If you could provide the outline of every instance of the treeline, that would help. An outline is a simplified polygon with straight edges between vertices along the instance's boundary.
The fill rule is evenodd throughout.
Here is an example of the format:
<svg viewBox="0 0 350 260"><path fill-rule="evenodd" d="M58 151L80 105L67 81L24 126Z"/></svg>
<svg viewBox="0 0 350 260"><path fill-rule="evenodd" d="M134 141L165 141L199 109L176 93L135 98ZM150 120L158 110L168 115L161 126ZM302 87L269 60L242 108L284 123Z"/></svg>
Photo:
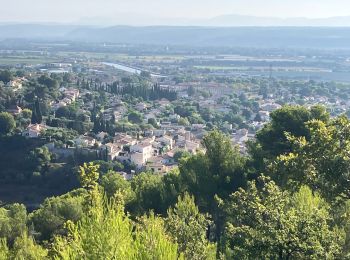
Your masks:
<svg viewBox="0 0 350 260"><path fill-rule="evenodd" d="M46 258L63 259L348 259L350 247L350 191L349 186L350 152L350 120L345 116L331 118L324 108L317 106L309 109L299 106L286 106L271 113L271 121L256 135L256 140L249 143L249 155L244 157L232 144L230 138L217 131L210 132L202 141L207 152L194 155L183 154L179 161L179 168L164 176L142 173L128 181L112 170L107 172L95 164L86 164L78 170L81 188L59 197L49 198L34 212L27 214L24 207L18 204L4 206L0 211L0 235L2 239L0 251L4 259L42 259Z"/></svg>
<svg viewBox="0 0 350 260"><path fill-rule="evenodd" d="M176 100L177 96L176 92L167 88L163 88L156 84L149 86L142 84L128 84L125 86L121 86L117 84L119 83L114 82L110 87L110 92L115 94L124 95L130 95L134 97L141 97L145 100L158 100L164 98L169 100L172 101Z"/></svg>
<svg viewBox="0 0 350 260"><path fill-rule="evenodd" d="M89 81L84 79L81 81L77 80L77 85L88 90L103 91L123 96L125 95L129 95L136 98L142 98L145 100L156 100L164 98L172 101L177 99L177 92L167 88L161 87L157 84L153 84L143 79L123 78L122 82L116 81L111 84L94 81L92 79Z"/></svg>

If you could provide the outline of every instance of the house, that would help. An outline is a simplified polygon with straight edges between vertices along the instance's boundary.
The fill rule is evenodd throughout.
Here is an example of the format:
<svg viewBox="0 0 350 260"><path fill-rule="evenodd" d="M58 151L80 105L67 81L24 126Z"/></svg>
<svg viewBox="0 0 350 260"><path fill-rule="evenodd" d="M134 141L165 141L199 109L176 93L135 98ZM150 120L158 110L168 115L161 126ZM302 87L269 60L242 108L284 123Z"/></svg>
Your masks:
<svg viewBox="0 0 350 260"><path fill-rule="evenodd" d="M125 134L117 133L114 138L114 143L118 144L118 145L122 150L124 146L131 146L136 144L137 143L136 139L130 136Z"/></svg>
<svg viewBox="0 0 350 260"><path fill-rule="evenodd" d="M167 136L163 136L156 139L156 141L160 143L163 147L167 147L170 150L174 149L173 148L173 144L174 142L172 138L172 137Z"/></svg>
<svg viewBox="0 0 350 260"><path fill-rule="evenodd" d="M201 130L205 128L205 124L192 124L192 130L196 131L197 130Z"/></svg>
<svg viewBox="0 0 350 260"><path fill-rule="evenodd" d="M174 150L170 150L172 151L169 151L161 157L164 159L162 159L162 163L168 166L170 166L176 164L174 156Z"/></svg>
<svg viewBox="0 0 350 260"><path fill-rule="evenodd" d="M17 79L13 80L7 83L7 86L12 88L14 92L15 91L20 90L22 87L22 79Z"/></svg>
<svg viewBox="0 0 350 260"><path fill-rule="evenodd" d="M95 145L96 144L98 144L96 140L97 139L95 139L91 137L87 136L83 135L85 136L80 136L76 138L73 140L74 142L77 147L91 147Z"/></svg>
<svg viewBox="0 0 350 260"><path fill-rule="evenodd" d="M153 150L151 143L147 142L144 142L140 143L130 146L130 152L133 153L141 153L145 155L145 157L151 158L150 157L152 156Z"/></svg>
<svg viewBox="0 0 350 260"><path fill-rule="evenodd" d="M117 158L122 150L117 144L112 143L107 143L107 144L100 146L102 147L100 149L103 153L105 150L107 158L105 159L109 160L113 161L113 160L117 159Z"/></svg>
<svg viewBox="0 0 350 260"><path fill-rule="evenodd" d="M58 110L58 108L63 107L69 105L67 103L63 101L59 101L59 102L52 105L52 107L54 111Z"/></svg>
<svg viewBox="0 0 350 260"><path fill-rule="evenodd" d="M237 132L233 134L233 142L237 144L242 144L246 142L247 140L248 142L248 130L246 129L240 129L236 131Z"/></svg>
<svg viewBox="0 0 350 260"><path fill-rule="evenodd" d="M167 166L166 166L159 162L151 162L147 164L146 169L153 172L154 173L161 174L165 174L168 170Z"/></svg>
<svg viewBox="0 0 350 260"><path fill-rule="evenodd" d="M65 91L64 89L64 94L65 96L73 101L74 101L78 98L80 93L78 89L66 89Z"/></svg>
<svg viewBox="0 0 350 260"><path fill-rule="evenodd" d="M103 141L104 139L108 134L105 132L101 132L97 134L96 137L98 141Z"/></svg>
<svg viewBox="0 0 350 260"><path fill-rule="evenodd" d="M172 121L176 121L177 122L181 117L177 114L173 114L169 116L169 120Z"/></svg>
<svg viewBox="0 0 350 260"><path fill-rule="evenodd" d="M196 154L197 150L200 148L200 144L196 142L186 140L184 144L184 149L189 152L195 154Z"/></svg>
<svg viewBox="0 0 350 260"><path fill-rule="evenodd" d="M150 130L146 130L143 132L143 136L148 137L150 137L154 135L154 131L149 129Z"/></svg>
<svg viewBox="0 0 350 260"><path fill-rule="evenodd" d="M130 154L130 158L129 158L131 163L132 163L139 169L141 169L145 163L146 163L147 159L145 159L145 157L143 153L135 152Z"/></svg>
<svg viewBox="0 0 350 260"><path fill-rule="evenodd" d="M148 122L149 119L155 119L155 121L157 117L156 116L154 113L148 113L144 115L144 121L147 122Z"/></svg>
<svg viewBox="0 0 350 260"><path fill-rule="evenodd" d="M269 121L270 117L270 113L267 111L259 111L259 116L260 114L261 121L265 122Z"/></svg>
<svg viewBox="0 0 350 260"><path fill-rule="evenodd" d="M136 110L140 112L142 112L146 110L147 110L148 106L147 104L143 103L138 103L135 107Z"/></svg>
<svg viewBox="0 0 350 260"><path fill-rule="evenodd" d="M171 104L170 101L164 98L163 98L157 102L160 107L165 107Z"/></svg>
<svg viewBox="0 0 350 260"><path fill-rule="evenodd" d="M273 102L268 102L270 103L265 103L260 105L261 110L271 112L282 107L282 106Z"/></svg>
<svg viewBox="0 0 350 260"><path fill-rule="evenodd" d="M153 130L154 136L156 137L160 137L165 135L167 133L165 132L167 131L163 130L155 129L157 130Z"/></svg>
<svg viewBox="0 0 350 260"><path fill-rule="evenodd" d="M11 106L8 110L7 108L7 112L15 116L20 114L22 111L22 109L18 106Z"/></svg>
<svg viewBox="0 0 350 260"><path fill-rule="evenodd" d="M140 142L140 143L130 146L130 161L135 164L138 168L142 167L147 161L147 160L153 156L153 148L151 143L147 142Z"/></svg>
<svg viewBox="0 0 350 260"><path fill-rule="evenodd" d="M178 143L179 142L183 142L187 140L190 141L192 139L192 135L190 131L178 131L176 137L175 137Z"/></svg>
<svg viewBox="0 0 350 260"><path fill-rule="evenodd" d="M42 131L44 131L47 127L45 125L37 124L30 124L25 131L22 132L22 136L26 137L27 138L37 138L41 135Z"/></svg>
<svg viewBox="0 0 350 260"><path fill-rule="evenodd" d="M150 171L157 174L165 174L168 170L167 166L162 162L163 158L161 157L156 157L158 156L150 158L146 165L146 170Z"/></svg>

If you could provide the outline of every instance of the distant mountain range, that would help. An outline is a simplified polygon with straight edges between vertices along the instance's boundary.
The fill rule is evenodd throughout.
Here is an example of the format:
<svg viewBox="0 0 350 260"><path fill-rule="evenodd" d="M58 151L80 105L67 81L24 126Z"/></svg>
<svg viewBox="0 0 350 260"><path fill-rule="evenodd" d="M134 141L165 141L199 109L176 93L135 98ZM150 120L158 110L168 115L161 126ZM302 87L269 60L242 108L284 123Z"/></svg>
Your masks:
<svg viewBox="0 0 350 260"><path fill-rule="evenodd" d="M286 18L264 17L249 16L239 15L222 15L202 22L203 25L208 26L314 26L318 27L322 26L331 27L345 27L350 26L350 16L324 18L314 19L299 17L301 18Z"/></svg>
<svg viewBox="0 0 350 260"><path fill-rule="evenodd" d="M323 18L315 19L299 17L295 18L258 17L257 16L237 15L236 14L219 16L212 18L202 19L180 18L168 18L156 17L139 14L119 14L112 17L89 17L78 20L76 23L82 25L89 25L110 26L117 25L146 26L166 25L167 26L217 26L221 27L244 26L316 26L339 27L350 26L350 16Z"/></svg>
<svg viewBox="0 0 350 260"><path fill-rule="evenodd" d="M226 47L289 48L333 48L350 49L350 27L220 27L178 26L149 26L145 27L127 26L95 27L90 26L54 25L42 25L19 24L15 25L0 25L0 40L11 39L21 39L82 42L103 43L139 44L160 45L206 46Z"/></svg>

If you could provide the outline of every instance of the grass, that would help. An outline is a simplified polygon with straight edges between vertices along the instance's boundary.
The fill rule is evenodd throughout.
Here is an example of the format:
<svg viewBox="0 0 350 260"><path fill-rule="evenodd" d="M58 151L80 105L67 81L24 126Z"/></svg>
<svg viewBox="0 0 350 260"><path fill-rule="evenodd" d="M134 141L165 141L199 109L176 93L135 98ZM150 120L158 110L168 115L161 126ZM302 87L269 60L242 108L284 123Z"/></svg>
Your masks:
<svg viewBox="0 0 350 260"><path fill-rule="evenodd" d="M182 56L172 55L138 55L140 56L131 55L120 53L103 53L81 52L59 52L58 55L65 57L70 57L74 56L87 58L90 59L106 60L107 59L112 60L123 61L130 61L134 60L145 61L174 61L186 59Z"/></svg>
<svg viewBox="0 0 350 260"><path fill-rule="evenodd" d="M237 69L237 67L221 66L194 66L194 68L203 69L218 70L232 70Z"/></svg>
<svg viewBox="0 0 350 260"><path fill-rule="evenodd" d="M61 60L61 59L74 57L79 58L84 58L93 60L98 61L114 60L116 62L130 62L134 61L145 62L167 62L165 63L180 61L186 58L180 55L156 55L132 56L127 54L119 53L104 53L82 52L59 52L52 56L46 57L39 55L38 56L32 55L28 56L22 55L4 56L0 56L0 65L11 65L20 64L35 65L44 63L57 62Z"/></svg>
<svg viewBox="0 0 350 260"><path fill-rule="evenodd" d="M52 58L47 58L40 56L34 57L36 56L25 57L27 56L12 56L8 57L0 57L0 64L3 65L9 65L22 64L35 65L44 63L48 63L57 61L58 60L51 57Z"/></svg>

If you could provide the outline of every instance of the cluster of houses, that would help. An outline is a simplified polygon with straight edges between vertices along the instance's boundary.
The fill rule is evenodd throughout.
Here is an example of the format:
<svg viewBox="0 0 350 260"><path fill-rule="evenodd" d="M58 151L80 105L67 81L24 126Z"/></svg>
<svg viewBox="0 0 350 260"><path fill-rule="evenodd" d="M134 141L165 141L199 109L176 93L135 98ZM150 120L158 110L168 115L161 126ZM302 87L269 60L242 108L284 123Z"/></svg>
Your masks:
<svg viewBox="0 0 350 260"><path fill-rule="evenodd" d="M55 112L58 108L66 106L76 101L76 100L79 96L80 93L78 89L70 88L69 90L63 87L59 89L60 91L63 95L63 97L59 102L51 104Z"/></svg>
<svg viewBox="0 0 350 260"><path fill-rule="evenodd" d="M108 161L118 161L125 164L133 165L137 171L149 170L155 173L162 174L166 173L176 165L174 158L174 154L179 150L184 150L193 153L195 153L201 149L200 141L195 139L190 131L179 131L171 133L164 130L156 130L152 131L146 131L142 137L136 137L123 133L118 133L112 139L108 138L108 133L101 132L93 138L85 135L79 137L73 140L77 148L86 148L93 149L100 154L102 158ZM110 141L105 143L106 138Z"/></svg>

